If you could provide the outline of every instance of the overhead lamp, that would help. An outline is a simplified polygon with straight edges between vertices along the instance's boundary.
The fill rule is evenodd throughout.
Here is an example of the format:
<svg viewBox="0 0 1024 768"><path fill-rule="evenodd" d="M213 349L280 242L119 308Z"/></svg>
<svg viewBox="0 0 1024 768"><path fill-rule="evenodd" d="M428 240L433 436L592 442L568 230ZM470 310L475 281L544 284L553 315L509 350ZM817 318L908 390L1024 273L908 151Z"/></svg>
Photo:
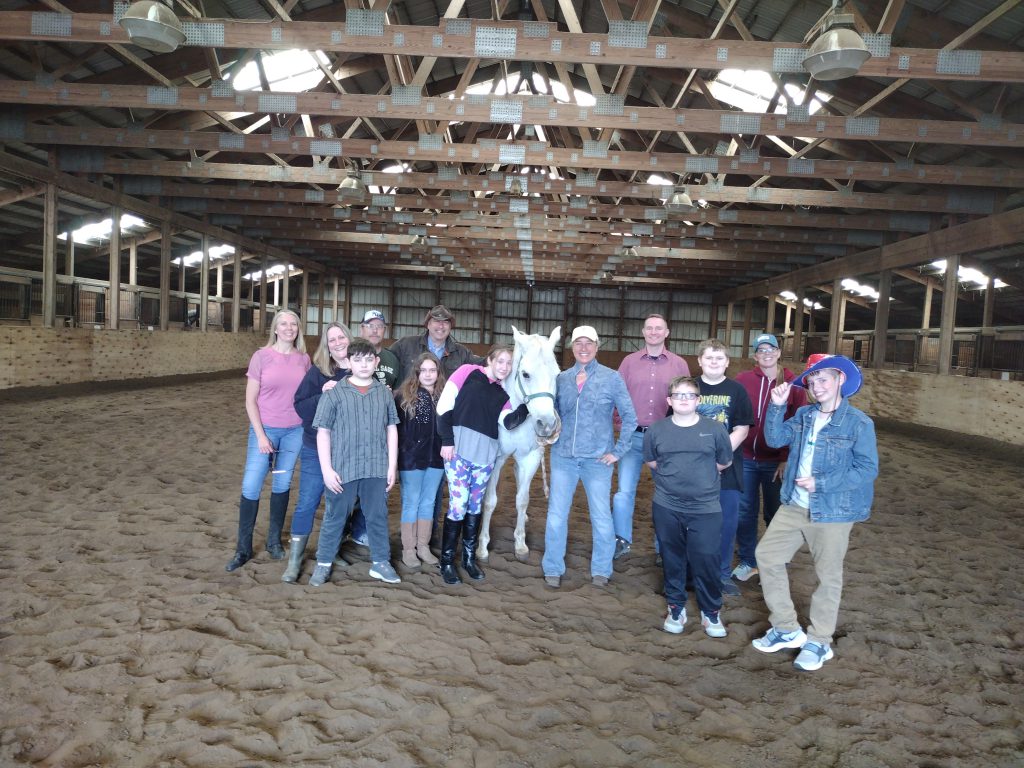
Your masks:
<svg viewBox="0 0 1024 768"><path fill-rule="evenodd" d="M361 178L359 172L356 168L350 167L346 177L339 185L338 190L340 197L345 198L360 199L366 194L366 187Z"/></svg>
<svg viewBox="0 0 1024 768"><path fill-rule="evenodd" d="M411 244L414 246L425 246L427 243L426 238L422 235L417 235L412 238Z"/></svg>
<svg viewBox="0 0 1024 768"><path fill-rule="evenodd" d="M627 259L634 259L638 258L638 253L637 249L633 246L629 246L627 247L623 247L620 254L622 258Z"/></svg>
<svg viewBox="0 0 1024 768"><path fill-rule="evenodd" d="M158 53L170 53L177 49L186 39L181 22L171 9L169 0L165 3L160 0L135 0L119 20L119 24L127 33L130 41L141 48Z"/></svg>
<svg viewBox="0 0 1024 768"><path fill-rule="evenodd" d="M804 68L818 81L830 81L842 79L857 74L860 68L871 56L863 40L853 27L854 23L854 15L836 13L834 9L826 17L822 25L823 31L809 48L808 53L802 61Z"/></svg>
<svg viewBox="0 0 1024 768"><path fill-rule="evenodd" d="M515 196L519 196L523 195L523 189L521 181L519 178L513 178L510 183L509 190L510 194Z"/></svg>
<svg viewBox="0 0 1024 768"><path fill-rule="evenodd" d="M669 214L679 214L693 211L694 207L691 198L684 189L676 189L666 202L665 207Z"/></svg>

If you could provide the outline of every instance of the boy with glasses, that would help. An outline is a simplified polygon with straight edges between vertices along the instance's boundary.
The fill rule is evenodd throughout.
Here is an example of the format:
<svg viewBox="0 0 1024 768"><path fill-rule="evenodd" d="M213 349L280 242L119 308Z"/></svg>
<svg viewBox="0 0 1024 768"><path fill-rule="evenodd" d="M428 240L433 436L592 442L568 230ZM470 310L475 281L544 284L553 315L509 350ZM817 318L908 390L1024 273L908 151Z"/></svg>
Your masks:
<svg viewBox="0 0 1024 768"><path fill-rule="evenodd" d="M643 457L654 477L653 521L661 549L665 593L668 605L662 629L673 634L682 634L686 620L686 585L688 572L692 575L703 628L710 637L726 637L727 631L721 620L720 542L722 521L722 509L719 497L721 481L719 475L733 463L733 448L723 423L699 415L697 410L701 389L692 377L677 377L670 383L670 394L666 399L673 415L653 424L644 436Z"/></svg>

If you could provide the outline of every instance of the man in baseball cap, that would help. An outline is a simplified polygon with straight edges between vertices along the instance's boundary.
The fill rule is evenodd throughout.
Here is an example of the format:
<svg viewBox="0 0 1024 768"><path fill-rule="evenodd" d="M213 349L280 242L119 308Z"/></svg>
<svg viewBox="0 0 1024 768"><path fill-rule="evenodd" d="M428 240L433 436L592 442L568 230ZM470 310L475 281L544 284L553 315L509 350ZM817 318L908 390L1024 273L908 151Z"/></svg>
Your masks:
<svg viewBox="0 0 1024 768"><path fill-rule="evenodd" d="M382 311L375 309L370 309L365 312L360 325L360 335L374 346L379 361L375 373L375 377L391 389L395 389L398 379L399 360L390 350L382 349L383 342L387 335L387 322Z"/></svg>
<svg viewBox="0 0 1024 768"><path fill-rule="evenodd" d="M451 332L455 325L455 316L445 305L437 305L426 312L422 325L426 328L424 333L402 337L390 349L399 361L398 380L402 381L418 356L425 352L431 352L440 360L446 376L451 376L459 366L469 363L481 363L482 359L451 337Z"/></svg>

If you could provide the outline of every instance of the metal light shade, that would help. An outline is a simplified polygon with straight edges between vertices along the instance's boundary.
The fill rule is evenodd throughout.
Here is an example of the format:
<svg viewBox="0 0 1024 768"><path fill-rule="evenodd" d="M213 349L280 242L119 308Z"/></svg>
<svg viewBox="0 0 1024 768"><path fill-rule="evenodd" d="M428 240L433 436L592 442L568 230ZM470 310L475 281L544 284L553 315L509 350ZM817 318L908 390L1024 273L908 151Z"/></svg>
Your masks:
<svg viewBox="0 0 1024 768"><path fill-rule="evenodd" d="M367 190L357 171L353 170L349 170L347 177L341 182L338 188L339 195L344 198L361 199Z"/></svg>
<svg viewBox="0 0 1024 768"><path fill-rule="evenodd" d="M519 196L523 194L522 182L518 178L514 178L510 183L509 191L511 195Z"/></svg>
<svg viewBox="0 0 1024 768"><path fill-rule="evenodd" d="M119 20L119 24L127 33L131 42L144 49L159 53L169 53L177 49L186 39L181 22L168 6L158 0L136 0Z"/></svg>
<svg viewBox="0 0 1024 768"><path fill-rule="evenodd" d="M620 253L621 257L625 259L634 259L638 257L638 252L636 248L632 246L623 247Z"/></svg>
<svg viewBox="0 0 1024 768"><path fill-rule="evenodd" d="M667 201L665 205L666 210L670 213L683 213L692 211L694 206L690 197L685 191L679 190L675 190Z"/></svg>
<svg viewBox="0 0 1024 768"><path fill-rule="evenodd" d="M861 67L871 56L859 34L854 30L842 27L836 27L826 31L818 37L809 49L808 55L802 61L804 68L818 81L829 81L841 79L855 75Z"/></svg>

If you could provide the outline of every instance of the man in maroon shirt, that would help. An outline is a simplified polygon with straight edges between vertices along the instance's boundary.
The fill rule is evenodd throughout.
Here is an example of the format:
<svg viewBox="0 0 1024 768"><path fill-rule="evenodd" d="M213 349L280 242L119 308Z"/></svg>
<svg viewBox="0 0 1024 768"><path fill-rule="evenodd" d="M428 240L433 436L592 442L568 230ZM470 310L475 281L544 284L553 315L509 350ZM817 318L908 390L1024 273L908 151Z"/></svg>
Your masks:
<svg viewBox="0 0 1024 768"><path fill-rule="evenodd" d="M627 355L622 361L618 370L625 383L636 412L638 425L632 438L630 450L618 461L618 489L611 500L616 541L614 558L618 559L631 551L632 525L637 487L643 462L643 436L651 425L667 415L666 405L670 382L678 376L690 376L686 360L666 349L669 328L666 320L660 313L646 316L642 332L646 343L644 349Z"/></svg>

